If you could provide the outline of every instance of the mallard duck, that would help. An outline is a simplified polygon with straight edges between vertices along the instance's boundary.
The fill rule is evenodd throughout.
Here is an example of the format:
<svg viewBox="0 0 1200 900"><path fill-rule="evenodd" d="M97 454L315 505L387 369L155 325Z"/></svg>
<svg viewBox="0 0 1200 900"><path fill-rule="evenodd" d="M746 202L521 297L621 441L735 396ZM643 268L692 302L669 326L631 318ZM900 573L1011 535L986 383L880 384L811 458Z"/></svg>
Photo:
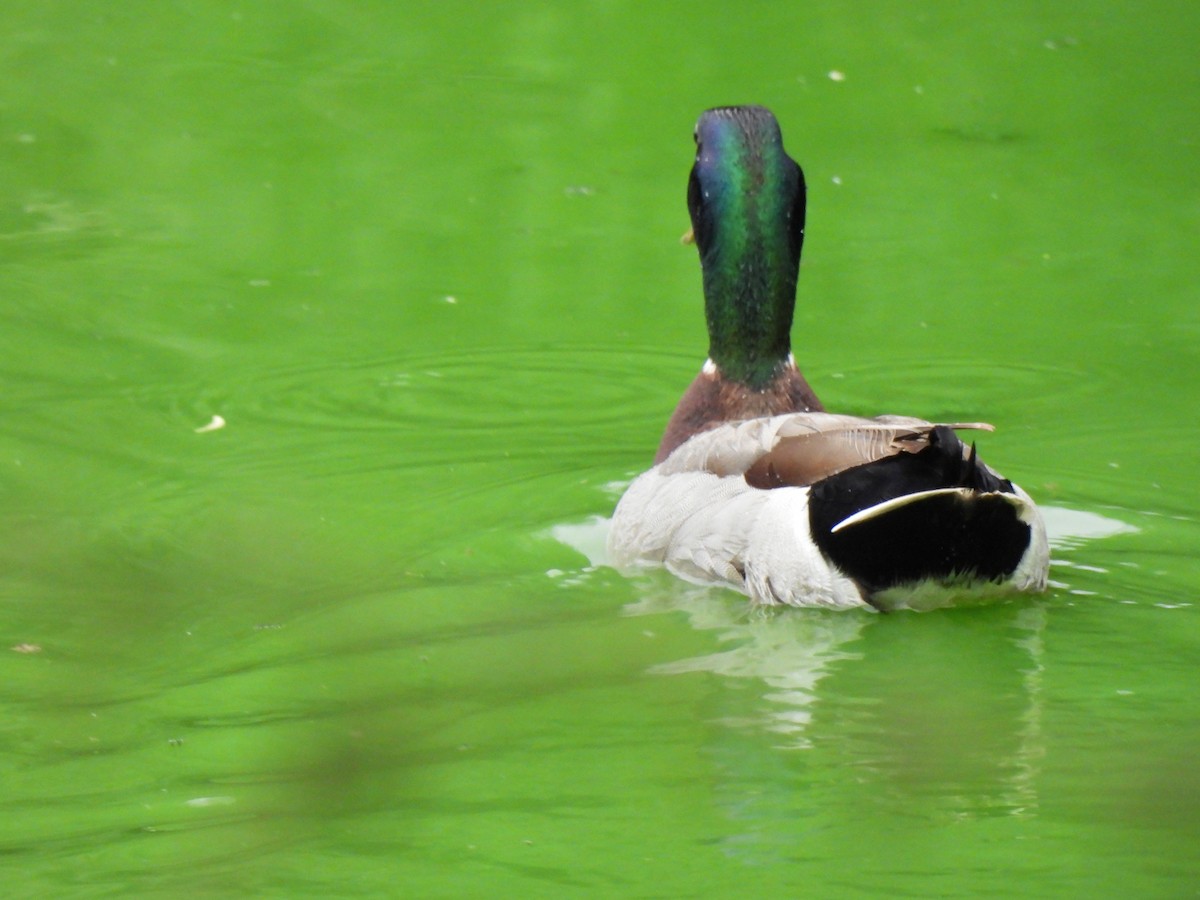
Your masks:
<svg viewBox="0 0 1200 900"><path fill-rule="evenodd" d="M786 154L776 116L760 105L709 109L700 117L694 134L697 150L687 192L692 231L700 258L710 354L668 421L653 467L635 479L616 506L608 541L610 559L616 566L660 565L694 582L727 584L761 604L845 608L937 605L949 598L1003 591L1038 591L1047 583L1048 549L1043 518L1027 494L984 464L956 431L992 429L985 423L936 423L903 416L860 417L827 413L790 355L790 334L805 221L806 189L802 169Z"/></svg>

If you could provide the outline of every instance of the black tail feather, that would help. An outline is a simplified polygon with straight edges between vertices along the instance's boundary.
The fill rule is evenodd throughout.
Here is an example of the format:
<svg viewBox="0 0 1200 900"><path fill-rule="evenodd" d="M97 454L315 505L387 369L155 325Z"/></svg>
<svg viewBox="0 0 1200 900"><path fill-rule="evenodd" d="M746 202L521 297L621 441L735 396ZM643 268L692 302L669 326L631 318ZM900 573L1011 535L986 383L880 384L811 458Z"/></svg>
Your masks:
<svg viewBox="0 0 1200 900"><path fill-rule="evenodd" d="M998 476L979 460L974 445L968 450L950 428L941 425L930 433L929 446L917 454L903 453L844 471L812 486L809 503L810 526L816 544L831 561L870 592L927 579L940 581L969 580L998 581L1013 573L1029 544L1032 532L1011 502L994 494L1014 494L1011 482ZM834 532L833 528L851 515L895 498L947 488L966 488L967 494L952 493L930 496Z"/></svg>

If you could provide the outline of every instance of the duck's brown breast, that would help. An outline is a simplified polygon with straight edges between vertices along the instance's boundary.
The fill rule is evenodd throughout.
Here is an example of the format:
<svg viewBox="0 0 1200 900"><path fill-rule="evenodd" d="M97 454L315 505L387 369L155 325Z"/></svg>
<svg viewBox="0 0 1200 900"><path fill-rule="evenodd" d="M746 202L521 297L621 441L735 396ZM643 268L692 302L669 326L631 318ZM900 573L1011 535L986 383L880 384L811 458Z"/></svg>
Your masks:
<svg viewBox="0 0 1200 900"><path fill-rule="evenodd" d="M754 390L743 384L726 379L710 361L696 377L683 395L670 418L654 460L655 465L668 457L671 452L694 435L725 422L796 412L821 412L825 409L797 367L789 362L772 381L760 390Z"/></svg>

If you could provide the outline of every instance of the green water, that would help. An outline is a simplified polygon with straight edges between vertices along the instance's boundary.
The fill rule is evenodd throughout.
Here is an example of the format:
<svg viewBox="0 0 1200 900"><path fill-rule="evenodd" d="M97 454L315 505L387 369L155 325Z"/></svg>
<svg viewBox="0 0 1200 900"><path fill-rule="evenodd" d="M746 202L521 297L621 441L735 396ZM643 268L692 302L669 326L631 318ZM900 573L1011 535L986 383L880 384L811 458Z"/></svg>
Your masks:
<svg viewBox="0 0 1200 900"><path fill-rule="evenodd" d="M7 896L266 895L719 897L724 896L1185 896L1197 893L1200 602L1197 394L1200 20L1188 4L1091 2L988 4L720 4L718 3L13 3L0 24L0 864ZM624 483L649 462L668 412L705 354L696 253L679 245L693 121L702 108L736 101L771 105L811 185L795 354L830 409L995 422L981 452L1048 506L1057 539L1050 592L1021 603L923 614L748 613L741 597L652 575L627 580L583 554Z"/></svg>

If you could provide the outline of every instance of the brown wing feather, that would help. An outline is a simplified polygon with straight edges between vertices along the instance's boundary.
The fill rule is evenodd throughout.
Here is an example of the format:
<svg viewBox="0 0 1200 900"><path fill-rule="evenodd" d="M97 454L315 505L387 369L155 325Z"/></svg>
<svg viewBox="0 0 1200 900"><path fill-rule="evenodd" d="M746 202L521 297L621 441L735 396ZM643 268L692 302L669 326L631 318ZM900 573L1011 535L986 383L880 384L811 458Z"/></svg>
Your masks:
<svg viewBox="0 0 1200 900"><path fill-rule="evenodd" d="M781 430L779 439L771 450L765 453L746 470L745 479L752 486L765 489L787 486L807 486L845 470L904 452L916 453L928 446L930 433L937 425L922 420L891 416L877 419L827 418L821 430L805 430L792 433ZM957 429L974 429L991 430L991 426L984 423L956 423L948 426Z"/></svg>

